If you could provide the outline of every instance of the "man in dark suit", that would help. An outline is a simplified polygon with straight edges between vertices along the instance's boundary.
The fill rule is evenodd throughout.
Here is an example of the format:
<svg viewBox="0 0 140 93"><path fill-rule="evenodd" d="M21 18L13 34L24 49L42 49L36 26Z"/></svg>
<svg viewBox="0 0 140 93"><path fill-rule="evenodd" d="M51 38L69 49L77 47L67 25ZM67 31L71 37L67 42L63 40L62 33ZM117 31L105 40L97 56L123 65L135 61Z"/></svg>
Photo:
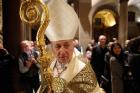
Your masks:
<svg viewBox="0 0 140 93"><path fill-rule="evenodd" d="M107 46L106 45L106 40L107 40L105 35L100 35L98 40L98 44L94 47L93 46L92 55L91 62L90 62L92 66L92 67L94 70L96 74L97 79L100 85L101 82L100 79L101 79L101 75L105 74L104 73L105 62L104 59L105 54L108 50Z"/></svg>

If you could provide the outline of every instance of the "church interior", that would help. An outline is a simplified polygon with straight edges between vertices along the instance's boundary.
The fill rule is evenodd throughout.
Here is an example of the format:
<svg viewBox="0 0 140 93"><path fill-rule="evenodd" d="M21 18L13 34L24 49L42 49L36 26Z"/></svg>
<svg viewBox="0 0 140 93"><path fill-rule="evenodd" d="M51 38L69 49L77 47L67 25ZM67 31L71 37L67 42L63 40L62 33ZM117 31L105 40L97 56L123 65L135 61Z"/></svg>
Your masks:
<svg viewBox="0 0 140 93"><path fill-rule="evenodd" d="M109 42L110 41L114 38L117 38L119 43L123 46L124 46L125 40L134 38L135 37L140 35L140 0L64 0L72 7L73 7L77 14L79 18L81 24L78 30L76 39L77 38L78 38L80 43L83 47L84 49L86 48L88 43L91 39L95 39L95 41L98 41L98 36L103 34L107 36ZM29 24L22 21L21 20L19 12L21 3L21 2L25 0L0 0L0 41L9 52L17 58L19 53L19 45L22 40L29 40L36 41L36 35L38 30L39 24L33 26ZM15 93L20 93L20 88L16 87L18 86L18 82L15 82L15 86ZM15 81L18 79L18 75L16 71L14 73L15 75L13 76ZM41 0L46 4L50 1L48 0ZM16 66L14 70L18 69L16 68Z"/></svg>

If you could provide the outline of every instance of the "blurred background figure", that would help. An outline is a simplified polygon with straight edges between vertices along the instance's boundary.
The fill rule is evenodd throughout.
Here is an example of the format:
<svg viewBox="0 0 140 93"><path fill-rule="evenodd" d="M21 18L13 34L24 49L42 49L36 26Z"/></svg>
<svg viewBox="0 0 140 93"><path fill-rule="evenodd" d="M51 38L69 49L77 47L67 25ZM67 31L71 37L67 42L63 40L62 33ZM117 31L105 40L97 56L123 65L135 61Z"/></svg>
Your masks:
<svg viewBox="0 0 140 93"><path fill-rule="evenodd" d="M130 52L128 58L128 60L130 68L130 73L131 71L130 76L132 73L133 80L132 78L131 84L130 84L128 89L129 89L128 93L139 93L140 85L140 36L136 37L130 40L130 43L129 41L128 45Z"/></svg>
<svg viewBox="0 0 140 93"><path fill-rule="evenodd" d="M118 42L117 38L113 37L115 38L112 38L114 43L117 43Z"/></svg>
<svg viewBox="0 0 140 93"><path fill-rule="evenodd" d="M76 56L80 57L83 56L83 49L81 45L80 44L78 39L74 39L74 43L75 47L74 49Z"/></svg>
<svg viewBox="0 0 140 93"><path fill-rule="evenodd" d="M92 39L90 43L91 43L91 44L93 48L96 44L95 39Z"/></svg>
<svg viewBox="0 0 140 93"><path fill-rule="evenodd" d="M125 43L124 47L124 51L127 53L129 53L129 49L128 44L130 41L131 40L126 40Z"/></svg>
<svg viewBox="0 0 140 93"><path fill-rule="evenodd" d="M90 61L91 61L92 51L93 47L91 43L92 42L88 43L85 53L85 57Z"/></svg>
<svg viewBox="0 0 140 93"><path fill-rule="evenodd" d="M96 43L94 39L92 39L88 44L86 49L85 52L85 57L90 61L91 61L92 51L94 46L95 48L96 44Z"/></svg>
<svg viewBox="0 0 140 93"><path fill-rule="evenodd" d="M8 53L8 52L3 46L1 42L0 44L0 93L14 93L13 90L14 92L13 88L12 75L12 69L13 65L14 57Z"/></svg>
<svg viewBox="0 0 140 93"><path fill-rule="evenodd" d="M109 63L109 62L111 56L111 52L110 54L111 50L111 46L115 43L113 42L109 42L107 46L108 50L108 51L105 55L105 59L104 57L105 62Z"/></svg>
<svg viewBox="0 0 140 93"><path fill-rule="evenodd" d="M124 81L125 65L126 62L124 61L127 61L127 56L124 52L122 46L118 43L113 43L111 47L110 53L111 55L109 61L106 62L105 75L105 76L109 81L107 85L106 86L106 92L109 93L127 93L125 92L124 91Z"/></svg>
<svg viewBox="0 0 140 93"><path fill-rule="evenodd" d="M104 69L105 65L104 57L106 53L107 51L108 53L108 49L106 43L107 39L105 35L100 35L98 40L98 44L97 45L93 47L92 51L91 62L90 63L96 74L97 79L100 85L101 81L101 75L105 74L104 73Z"/></svg>
<svg viewBox="0 0 140 93"><path fill-rule="evenodd" d="M89 61L90 62L91 61L92 51L88 50L86 50L85 56Z"/></svg>
<svg viewBox="0 0 140 93"><path fill-rule="evenodd" d="M39 87L40 83L39 76L39 68L40 66L38 62L37 61L37 55L33 49L34 49L34 48L31 41L25 40L20 43L21 53L19 56L19 70L21 74L21 79L20 77L21 84L25 93L33 93L33 90L36 92Z"/></svg>
<svg viewBox="0 0 140 93"><path fill-rule="evenodd" d="M109 42L107 46L109 51L111 50L111 46L115 43L113 42Z"/></svg>

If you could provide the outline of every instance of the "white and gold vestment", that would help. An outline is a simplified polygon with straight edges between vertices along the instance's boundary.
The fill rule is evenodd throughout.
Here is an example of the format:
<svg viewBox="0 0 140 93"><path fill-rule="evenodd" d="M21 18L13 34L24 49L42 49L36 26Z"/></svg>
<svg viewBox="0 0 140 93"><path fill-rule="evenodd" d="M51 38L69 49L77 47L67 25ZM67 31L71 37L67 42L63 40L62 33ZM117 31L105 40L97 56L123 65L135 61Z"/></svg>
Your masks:
<svg viewBox="0 0 140 93"><path fill-rule="evenodd" d="M84 62L80 60L75 56L74 55L71 61L68 65L66 70L62 72L60 76L56 77L53 77L52 82L52 88L54 93L103 93L103 91L98 85L98 83L94 72L91 67L89 63L85 62ZM54 69L55 67L55 65L57 61L55 60L54 60L51 65L51 68Z"/></svg>

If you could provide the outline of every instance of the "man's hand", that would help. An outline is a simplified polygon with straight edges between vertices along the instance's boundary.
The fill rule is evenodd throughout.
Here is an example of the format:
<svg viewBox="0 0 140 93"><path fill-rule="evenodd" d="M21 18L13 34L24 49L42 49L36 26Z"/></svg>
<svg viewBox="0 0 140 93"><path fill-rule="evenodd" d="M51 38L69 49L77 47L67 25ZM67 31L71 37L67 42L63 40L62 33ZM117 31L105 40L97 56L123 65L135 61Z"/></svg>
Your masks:
<svg viewBox="0 0 140 93"><path fill-rule="evenodd" d="M26 61L26 67L30 68L32 66L33 62L32 62L29 60L30 61Z"/></svg>

